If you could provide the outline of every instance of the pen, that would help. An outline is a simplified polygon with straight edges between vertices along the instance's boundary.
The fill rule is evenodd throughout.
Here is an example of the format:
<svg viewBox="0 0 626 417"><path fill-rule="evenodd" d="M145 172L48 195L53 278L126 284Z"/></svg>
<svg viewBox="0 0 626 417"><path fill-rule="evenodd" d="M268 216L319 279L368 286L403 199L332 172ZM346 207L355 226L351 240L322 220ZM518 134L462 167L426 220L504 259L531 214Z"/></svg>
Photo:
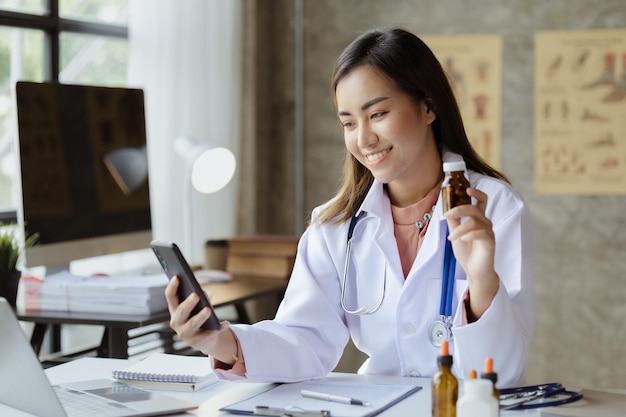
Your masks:
<svg viewBox="0 0 626 417"><path fill-rule="evenodd" d="M341 396L317 392L306 390L301 390L301 394L303 397L340 403L354 405L368 406L372 404L370 402L348 397Z"/></svg>
<svg viewBox="0 0 626 417"><path fill-rule="evenodd" d="M253 414L258 415L270 416L289 417L331 417L330 411L326 410L305 410L294 408L279 408L264 406L256 406Z"/></svg>

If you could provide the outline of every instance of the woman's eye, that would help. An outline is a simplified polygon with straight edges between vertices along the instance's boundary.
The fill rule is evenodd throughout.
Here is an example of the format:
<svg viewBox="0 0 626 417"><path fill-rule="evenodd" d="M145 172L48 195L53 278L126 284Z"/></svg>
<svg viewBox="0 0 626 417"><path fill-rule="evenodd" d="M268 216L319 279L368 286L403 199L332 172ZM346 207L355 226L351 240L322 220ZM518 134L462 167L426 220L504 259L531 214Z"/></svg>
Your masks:
<svg viewBox="0 0 626 417"><path fill-rule="evenodd" d="M345 121L341 122L341 123L344 129L345 128L349 128L355 125L353 124L355 123L348 121Z"/></svg>
<svg viewBox="0 0 626 417"><path fill-rule="evenodd" d="M385 112L375 112L377 113L373 113L371 116L372 119L381 117L385 114L387 113Z"/></svg>

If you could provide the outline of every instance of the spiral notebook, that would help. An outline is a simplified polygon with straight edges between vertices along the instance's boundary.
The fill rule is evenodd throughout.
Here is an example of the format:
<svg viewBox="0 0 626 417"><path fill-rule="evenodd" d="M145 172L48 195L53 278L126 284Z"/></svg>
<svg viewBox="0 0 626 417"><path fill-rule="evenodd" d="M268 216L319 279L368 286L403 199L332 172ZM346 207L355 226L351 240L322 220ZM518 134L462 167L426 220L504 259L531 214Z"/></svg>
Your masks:
<svg viewBox="0 0 626 417"><path fill-rule="evenodd" d="M161 353L154 353L146 358L123 369L113 371L112 376L119 381L144 388L183 391L196 391L217 382L218 380L207 357L189 356Z"/></svg>

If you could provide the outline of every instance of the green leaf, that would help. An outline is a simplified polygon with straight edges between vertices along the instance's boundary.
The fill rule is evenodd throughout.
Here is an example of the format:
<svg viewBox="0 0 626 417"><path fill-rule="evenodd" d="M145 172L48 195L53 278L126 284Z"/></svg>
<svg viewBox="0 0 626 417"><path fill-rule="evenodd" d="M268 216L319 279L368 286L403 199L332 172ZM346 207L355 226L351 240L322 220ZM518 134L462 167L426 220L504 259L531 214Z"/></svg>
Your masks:
<svg viewBox="0 0 626 417"><path fill-rule="evenodd" d="M17 262L24 250L36 244L39 236L37 233L30 235L25 231L26 237L23 246L15 234L18 226L14 223L6 224L0 221L0 272L16 271Z"/></svg>

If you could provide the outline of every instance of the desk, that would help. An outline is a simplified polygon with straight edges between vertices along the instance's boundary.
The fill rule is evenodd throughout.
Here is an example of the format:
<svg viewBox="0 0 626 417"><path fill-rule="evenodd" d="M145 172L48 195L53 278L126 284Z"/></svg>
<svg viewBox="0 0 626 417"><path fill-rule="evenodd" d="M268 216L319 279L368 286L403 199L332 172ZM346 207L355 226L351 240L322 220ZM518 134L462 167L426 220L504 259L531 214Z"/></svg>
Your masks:
<svg viewBox="0 0 626 417"><path fill-rule="evenodd" d="M115 358L128 358L129 330L156 324L169 322L169 312L165 311L148 315L133 315L102 313L88 313L57 311L35 311L18 309L17 316L20 321L34 322L35 326L31 338L31 345L37 354L40 352L46 330L65 324L103 325L105 329L100 346L96 348L97 356ZM248 316L243 303L248 300L269 295L282 296L287 284L287 280L238 276L229 281L208 283L202 285L203 289L209 293L212 304L216 307L234 305L237 310L240 322L249 322ZM57 336L52 339L52 347L54 352L60 351L60 342ZM172 333L166 325L166 331L170 333L169 340L171 342Z"/></svg>
<svg viewBox="0 0 626 417"><path fill-rule="evenodd" d="M234 416L234 414L219 412L220 408L250 397L271 388L273 384L263 383L221 381L200 391L191 393L168 391L167 395L175 396L199 405L191 414L203 417ZM357 375L357 374L334 373L329 376L334 379L351 382L360 381L364 382L421 385L422 389L415 394L402 401L380 414L381 417L405 417L409 416L426 417L431 416L431 378L411 378ZM46 374L52 384L58 384L98 378L109 378L112 370L128 365L128 361L116 359L96 358L84 358L47 369ZM500 414L504 417L538 417L542 415L558 415L559 407L549 409L541 409L521 411L504 411ZM585 416L623 416L623 408L617 407L613 415L611 410L606 414L606 404L590 404L585 405ZM203 367L208 359L198 357L199 362ZM190 417L190 413L178 415ZM598 408L601 412L595 413Z"/></svg>
<svg viewBox="0 0 626 417"><path fill-rule="evenodd" d="M194 415L203 417L228 416L234 416L234 414L220 412L219 409L233 403L250 397L271 388L274 384L260 383L221 381L202 390L194 393L169 391L164 393L199 405L198 409L186 414L178 414L176 415L190 417ZM422 417L427 417L431 415L430 402L430 378L371 377L353 374L333 373L331 377L339 380L402 384L421 385L423 389L380 414L381 417L407 417L411 416ZM122 366L127 366L123 360L102 358L84 358L47 369L46 374L52 384L60 384L90 379L105 378L110 378L112 370L117 369ZM198 357L199 362L207 359Z"/></svg>

